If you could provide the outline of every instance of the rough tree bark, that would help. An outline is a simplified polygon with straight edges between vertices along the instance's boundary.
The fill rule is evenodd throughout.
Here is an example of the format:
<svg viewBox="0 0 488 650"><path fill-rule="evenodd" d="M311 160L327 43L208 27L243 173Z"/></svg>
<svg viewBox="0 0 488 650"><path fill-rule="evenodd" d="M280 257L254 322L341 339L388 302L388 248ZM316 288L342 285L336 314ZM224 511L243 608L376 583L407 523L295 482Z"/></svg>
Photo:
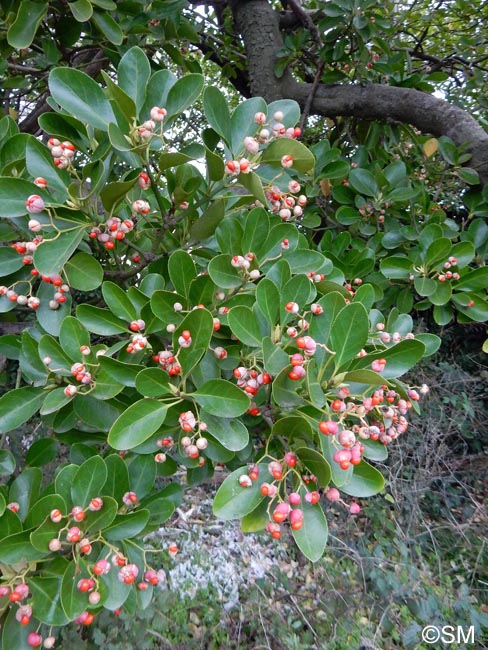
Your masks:
<svg viewBox="0 0 488 650"><path fill-rule="evenodd" d="M435 96L413 89L378 84L360 85L319 84L311 103L311 113L328 117L355 117L359 119L393 121L410 124L424 133L439 137L443 135L450 137L457 146L464 145L472 157L468 164L477 170L482 184L488 184L488 134L469 113ZM283 38L280 29L280 17L267 0L230 0L230 7L233 14L236 30L242 38L248 59L249 80L252 96L262 96L267 102L282 98L294 99L304 108L312 90L312 84L296 81L288 68L279 80L274 73L276 53L283 47Z"/></svg>

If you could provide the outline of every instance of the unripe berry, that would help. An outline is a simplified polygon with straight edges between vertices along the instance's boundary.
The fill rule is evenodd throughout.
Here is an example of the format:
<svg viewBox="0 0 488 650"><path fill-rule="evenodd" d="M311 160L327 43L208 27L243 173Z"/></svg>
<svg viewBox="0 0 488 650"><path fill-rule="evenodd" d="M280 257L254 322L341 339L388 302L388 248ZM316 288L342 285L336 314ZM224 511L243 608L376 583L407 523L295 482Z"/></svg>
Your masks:
<svg viewBox="0 0 488 650"><path fill-rule="evenodd" d="M350 508L349 509L351 514L359 514L360 510L361 512L361 507L356 503L354 502L350 504Z"/></svg>
<svg viewBox="0 0 488 650"><path fill-rule="evenodd" d="M289 503L294 506L299 505L301 502L301 498L299 494L297 493L290 493L288 497Z"/></svg>
<svg viewBox="0 0 488 650"><path fill-rule="evenodd" d="M38 195L32 195L27 198L26 204L26 208L29 213L34 214L38 214L43 211L45 207L44 200Z"/></svg>
<svg viewBox="0 0 488 650"><path fill-rule="evenodd" d="M337 502L340 498L340 494L338 489L334 487L330 487L332 488L329 488L325 495L328 500L332 502Z"/></svg>
<svg viewBox="0 0 488 650"><path fill-rule="evenodd" d="M333 421L323 421L318 424L320 432L324 434L325 435L334 435L338 433L339 428L337 423Z"/></svg>
<svg viewBox="0 0 488 650"><path fill-rule="evenodd" d="M284 522L287 518L291 510L290 505L285 502L280 502L276 507L273 512L272 518L275 522L280 523Z"/></svg>
<svg viewBox="0 0 488 650"><path fill-rule="evenodd" d="M36 632L30 632L27 637L27 642L29 646L34 647L39 647L42 643L43 639L41 635Z"/></svg>
<svg viewBox="0 0 488 650"><path fill-rule="evenodd" d="M59 539L55 538L54 538L49 541L48 547L51 552L56 552L60 550L62 545Z"/></svg>
<svg viewBox="0 0 488 650"><path fill-rule="evenodd" d="M48 637L44 640L43 647L49 650L53 648L55 644L56 640L54 636L49 636L51 637Z"/></svg>

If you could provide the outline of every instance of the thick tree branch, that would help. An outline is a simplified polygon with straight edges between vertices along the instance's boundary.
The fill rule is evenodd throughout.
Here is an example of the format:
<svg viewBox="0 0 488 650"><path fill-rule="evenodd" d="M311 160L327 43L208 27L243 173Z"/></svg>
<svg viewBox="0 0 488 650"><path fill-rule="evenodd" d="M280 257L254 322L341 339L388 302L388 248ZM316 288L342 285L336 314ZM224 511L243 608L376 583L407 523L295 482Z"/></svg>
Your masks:
<svg viewBox="0 0 488 650"><path fill-rule="evenodd" d="M348 116L366 120L394 121L412 125L424 133L439 137L443 135L450 137L457 146L465 146L472 157L468 164L479 172L482 184L488 184L488 134L469 113L434 96L414 89L376 84L364 86L350 85L346 86L319 84L316 89L310 84L296 81L288 69L279 80L274 74L275 54L284 46L279 26L279 15L266 0L233 0L231 4L236 26L243 39L248 58L250 85L253 95L265 97L267 102L282 98L295 99L304 109L312 95L310 113L331 117Z"/></svg>

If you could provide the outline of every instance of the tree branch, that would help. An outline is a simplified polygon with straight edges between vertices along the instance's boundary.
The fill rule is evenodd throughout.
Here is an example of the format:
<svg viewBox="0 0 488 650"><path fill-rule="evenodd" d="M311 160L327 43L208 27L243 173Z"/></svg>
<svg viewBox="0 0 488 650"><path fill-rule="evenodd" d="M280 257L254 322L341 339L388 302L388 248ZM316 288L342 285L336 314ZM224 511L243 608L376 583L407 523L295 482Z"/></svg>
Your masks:
<svg viewBox="0 0 488 650"><path fill-rule="evenodd" d="M288 68L279 80L274 73L276 54L284 45L279 26L279 14L274 11L268 0L232 0L231 4L236 26L242 36L247 54L250 84L253 95L264 97L267 102L282 98L295 99L303 109L307 106L307 100L312 96L310 113L334 118L340 116L369 120L394 121L412 125L424 133L437 136L449 136L457 146L465 146L472 157L468 164L478 171L482 184L488 184L488 134L469 113L435 96L410 88L373 84L365 86L353 85L319 84L315 90L311 84L296 81Z"/></svg>

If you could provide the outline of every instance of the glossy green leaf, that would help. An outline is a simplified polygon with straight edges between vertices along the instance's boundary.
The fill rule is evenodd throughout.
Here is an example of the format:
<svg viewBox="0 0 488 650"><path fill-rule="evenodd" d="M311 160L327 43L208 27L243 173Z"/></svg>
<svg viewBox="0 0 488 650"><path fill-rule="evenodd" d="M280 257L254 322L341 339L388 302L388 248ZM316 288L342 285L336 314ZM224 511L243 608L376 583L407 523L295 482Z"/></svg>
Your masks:
<svg viewBox="0 0 488 650"><path fill-rule="evenodd" d="M9 45L16 49L28 48L33 41L38 28L46 14L48 7L48 2L36 2L29 0L21 0L15 21L10 26L7 33L7 40Z"/></svg>
<svg viewBox="0 0 488 650"><path fill-rule="evenodd" d="M369 323L368 314L364 306L360 303L353 303L343 308L337 315L332 324L330 334L330 347L336 353L334 359L335 367L339 368L348 361L354 358L367 342L369 330Z"/></svg>
<svg viewBox="0 0 488 650"><path fill-rule="evenodd" d="M83 236L83 228L77 228L69 232L62 232L57 238L49 239L44 239L42 243L38 246L34 254L34 263L39 272L43 275L59 274L67 261L78 246Z"/></svg>
<svg viewBox="0 0 488 650"><path fill-rule="evenodd" d="M203 76L199 74L187 74L179 79L170 89L167 96L165 107L168 113L168 118L181 112L193 104L200 94L203 88L204 80Z"/></svg>
<svg viewBox="0 0 488 650"><path fill-rule="evenodd" d="M102 294L107 307L117 318L129 322L133 320L138 316L134 306L123 289L113 282L104 282L102 286Z"/></svg>
<svg viewBox="0 0 488 650"><path fill-rule="evenodd" d="M178 359L181 366L183 375L186 376L190 374L195 366L208 350L213 332L213 318L208 310L203 308L199 308L191 311L181 322L173 334L173 347L175 351L178 350ZM180 348L178 340L184 330L190 331L192 340L191 345L187 348Z"/></svg>
<svg viewBox="0 0 488 650"><path fill-rule="evenodd" d="M39 409L45 397L45 393L41 389L27 386L20 388L11 390L0 397L0 433L6 433L11 431L30 419Z"/></svg>
<svg viewBox="0 0 488 650"><path fill-rule="evenodd" d="M11 452L6 450L0 450L0 475L9 475L13 473L15 469L16 465L15 458Z"/></svg>
<svg viewBox="0 0 488 650"><path fill-rule="evenodd" d="M62 348L54 338L48 335L43 335L39 341L39 355L43 360L47 357L51 359L50 363L46 364L52 372L62 376L71 377L71 371L70 369L73 363L70 357L65 354ZM78 359L81 359L81 354L78 350Z"/></svg>
<svg viewBox="0 0 488 650"><path fill-rule="evenodd" d="M350 171L348 180L350 187L359 193L369 197L374 197L378 195L379 189L373 174L368 170L360 168L355 168Z"/></svg>
<svg viewBox="0 0 488 650"><path fill-rule="evenodd" d="M363 456L369 460L378 461L385 461L388 457L388 453L387 446L378 441L367 440L361 440L364 450Z"/></svg>
<svg viewBox="0 0 488 650"><path fill-rule="evenodd" d="M331 477L331 472L329 464L322 454L314 449L306 447L300 447L295 450L296 455L309 471L317 477L317 485L320 487L325 487L329 484Z"/></svg>
<svg viewBox="0 0 488 650"><path fill-rule="evenodd" d="M98 288L102 284L103 276L103 270L99 262L92 255L88 255L88 253L78 252L72 258L68 260L64 266L64 271L69 284L72 288L81 291L92 291Z"/></svg>
<svg viewBox="0 0 488 650"><path fill-rule="evenodd" d="M83 72L72 68L63 67L52 70L49 77L49 86L53 97L59 105L76 118L96 128L106 131L109 122L116 122L115 116L109 101L98 84L93 79Z"/></svg>
<svg viewBox="0 0 488 650"><path fill-rule="evenodd" d="M191 225L190 232L191 238L198 241L206 239L214 233L218 225L225 215L225 202L221 199L217 199L212 202L207 210Z"/></svg>
<svg viewBox="0 0 488 650"><path fill-rule="evenodd" d="M192 258L186 251L180 250L176 250L170 255L168 263L168 271L170 279L176 291L188 297L191 283L196 277L196 268Z"/></svg>
<svg viewBox="0 0 488 650"><path fill-rule="evenodd" d="M103 488L107 479L107 469L104 461L101 456L96 455L86 460L79 468L74 476L71 491L71 495L73 503L84 508L88 506L92 498L100 496L103 492Z"/></svg>
<svg viewBox="0 0 488 650"><path fill-rule="evenodd" d="M46 191L40 189L31 182L23 179L4 176L0 178L0 200L2 208L2 216L12 218L22 216L27 214L26 205L26 200L31 194L36 194L42 197L47 206L50 202L50 198Z"/></svg>
<svg viewBox="0 0 488 650"><path fill-rule="evenodd" d="M151 67L148 59L143 50L136 46L126 52L121 59L118 68L118 82L120 86L134 101L138 112L140 111L145 102L147 85L151 74ZM140 116L145 119L147 116Z"/></svg>
<svg viewBox="0 0 488 650"><path fill-rule="evenodd" d="M303 526L298 530L292 530L292 535L300 551L312 562L316 562L322 557L327 543L328 535L328 527L326 518L320 504L311 505L303 500L300 508L303 512Z"/></svg>
<svg viewBox="0 0 488 650"><path fill-rule="evenodd" d="M88 331L100 335L105 336L123 333L128 333L127 323L121 320L115 316L107 309L97 307L87 304L80 304L76 310L76 316Z"/></svg>
<svg viewBox="0 0 488 650"><path fill-rule="evenodd" d="M259 201L264 205L267 205L267 201L266 196L264 192L263 185L261 180L257 173L251 171L251 172L245 174L241 172L238 177L239 183L249 191L252 196Z"/></svg>
<svg viewBox="0 0 488 650"><path fill-rule="evenodd" d="M252 310L245 306L236 306L231 308L227 315L229 326L236 337L243 343L252 347L260 347L262 342L262 335L257 318Z"/></svg>
<svg viewBox="0 0 488 650"><path fill-rule="evenodd" d="M287 409L294 407L303 405L305 400L296 392L302 384L302 381L291 380L288 375L291 370L291 366L287 365L273 380L272 385L272 395L274 400L278 406Z"/></svg>
<svg viewBox="0 0 488 650"><path fill-rule="evenodd" d="M246 447L249 442L249 433L245 425L238 419L233 419L212 415L204 410L201 414L201 418L207 425L209 433L226 449L232 451L240 451Z"/></svg>
<svg viewBox="0 0 488 650"><path fill-rule="evenodd" d="M112 453L105 457L105 461L108 473L107 480L104 489L104 494L112 497L122 505L122 496L130 489L129 482L129 476L126 462L117 454Z"/></svg>
<svg viewBox="0 0 488 650"><path fill-rule="evenodd" d="M149 519L150 514L148 509L141 509L131 513L118 515L110 526L104 530L104 536L107 541L114 542L135 537L143 531Z"/></svg>
<svg viewBox="0 0 488 650"><path fill-rule="evenodd" d="M272 375L276 375L280 373L282 369L289 365L289 355L278 345L274 343L270 337L264 337L262 341L263 356L264 362L264 369Z"/></svg>
<svg viewBox="0 0 488 650"><path fill-rule="evenodd" d="M272 478L267 469L267 463L259 463L259 478L249 487L242 487L239 483L239 477L243 475L247 475L247 467L242 467L232 472L224 481L218 490L213 503L213 512L215 516L225 520L238 519L252 512L265 498L260 491L260 487L263 482L271 481Z"/></svg>
<svg viewBox="0 0 488 650"><path fill-rule="evenodd" d="M23 258L12 248L1 247L0 250L0 276L6 276L11 274L23 267Z"/></svg>
<svg viewBox="0 0 488 650"><path fill-rule="evenodd" d="M116 500L105 494L106 484L103 489L102 498L103 504L101 509L96 511L87 511L85 518L83 521L83 529L91 534L109 527L114 521L120 506Z"/></svg>
<svg viewBox="0 0 488 650"><path fill-rule="evenodd" d="M162 397L163 395L172 394L172 391L169 386L170 384L170 379L168 374L160 368L147 368L142 370L136 375L135 386L138 392L145 397Z"/></svg>
<svg viewBox="0 0 488 650"><path fill-rule="evenodd" d="M91 2L88 0L76 0L73 2L69 2L68 4L71 12L74 18L79 22L84 22L88 21L91 17L93 13L93 8Z"/></svg>
<svg viewBox="0 0 488 650"><path fill-rule="evenodd" d="M243 280L238 271L238 270L231 265L231 255L227 254L220 254L210 260L208 267L208 273L215 284L222 289L231 289L240 287L243 283Z"/></svg>
<svg viewBox="0 0 488 650"><path fill-rule="evenodd" d="M86 610L87 604L87 594L82 592L77 588L78 580L91 577L85 562L82 558L76 563L71 561L68 565L63 576L61 585L60 596L62 607L68 619L73 620Z"/></svg>
<svg viewBox="0 0 488 650"><path fill-rule="evenodd" d="M39 467L48 463L55 459L58 453L58 446L56 440L49 438L37 440L31 445L26 454L25 460L26 464L32 467Z"/></svg>
<svg viewBox="0 0 488 650"><path fill-rule="evenodd" d="M62 322L59 335L59 341L62 349L67 356L73 363L81 360L83 356L80 351L81 346L90 346L90 340L89 333L79 320L71 316L67 316Z"/></svg>
<svg viewBox="0 0 488 650"><path fill-rule="evenodd" d="M109 41L115 45L121 45L124 39L124 35L118 24L109 12L105 12L93 11L92 21L100 31Z"/></svg>
<svg viewBox="0 0 488 650"><path fill-rule="evenodd" d="M255 135L259 128L254 121L254 117L257 112L267 112L267 105L261 97L254 97L239 103L232 113L231 120L231 147L234 157L240 155L243 150L244 137Z"/></svg>
<svg viewBox="0 0 488 650"><path fill-rule="evenodd" d="M276 325L279 320L280 304L280 294L278 289L274 283L267 278L263 278L258 284L256 290L256 302L269 323L272 326Z"/></svg>
<svg viewBox="0 0 488 650"><path fill-rule="evenodd" d="M376 469L363 460L360 464L354 467L352 476L348 482L341 486L341 490L350 496L364 498L376 495L384 489L385 482L381 473Z"/></svg>
<svg viewBox="0 0 488 650"><path fill-rule="evenodd" d="M63 498L58 494L53 493L40 498L31 508L25 520L24 525L25 529L33 528L42 524L53 509L59 509L63 515L67 515L67 508ZM63 525L58 523L58 529ZM46 547L39 550L47 550L47 544Z"/></svg>
<svg viewBox="0 0 488 650"><path fill-rule="evenodd" d="M143 498L154 493L154 485L157 474L157 465L152 454L137 454L132 457L128 463L130 490L136 493L139 499Z"/></svg>
<svg viewBox="0 0 488 650"><path fill-rule="evenodd" d="M209 414L227 418L232 418L243 414L249 408L250 400L247 394L240 388L226 380L222 379L211 379L201 386L191 395L199 405L205 409Z"/></svg>
<svg viewBox="0 0 488 650"><path fill-rule="evenodd" d="M61 589L62 577L31 577L29 581L29 585L32 596L32 604L36 619L42 623L47 625L60 626L65 625L70 621L65 613L61 603Z"/></svg>
<svg viewBox="0 0 488 650"><path fill-rule="evenodd" d="M381 272L386 278L391 279L407 280L412 270L412 261L405 257L397 257L393 256L382 259L380 263L380 268Z"/></svg>
<svg viewBox="0 0 488 650"><path fill-rule="evenodd" d="M312 172L315 164L315 158L311 151L303 144L299 141L287 138L281 138L272 141L263 152L261 162L277 166L281 166L281 160L283 156L288 155L292 156L293 162L291 169L303 172Z"/></svg>
<svg viewBox="0 0 488 650"><path fill-rule="evenodd" d="M108 444L115 449L120 450L132 449L146 440L157 431L164 421L167 413L168 405L164 404L152 399L142 399L133 404L121 414L112 427L108 435Z"/></svg>
<svg viewBox="0 0 488 650"><path fill-rule="evenodd" d="M215 86L208 86L205 90L203 96L203 105L205 116L210 126L229 144L231 139L231 123L230 114L227 101L222 92Z"/></svg>
<svg viewBox="0 0 488 650"><path fill-rule="evenodd" d="M25 153L27 170L32 177L42 177L47 181L47 185L50 190L56 190L61 200L67 199L67 188L71 180L67 171L58 169L53 162L53 158L48 148L32 136L27 142Z"/></svg>

